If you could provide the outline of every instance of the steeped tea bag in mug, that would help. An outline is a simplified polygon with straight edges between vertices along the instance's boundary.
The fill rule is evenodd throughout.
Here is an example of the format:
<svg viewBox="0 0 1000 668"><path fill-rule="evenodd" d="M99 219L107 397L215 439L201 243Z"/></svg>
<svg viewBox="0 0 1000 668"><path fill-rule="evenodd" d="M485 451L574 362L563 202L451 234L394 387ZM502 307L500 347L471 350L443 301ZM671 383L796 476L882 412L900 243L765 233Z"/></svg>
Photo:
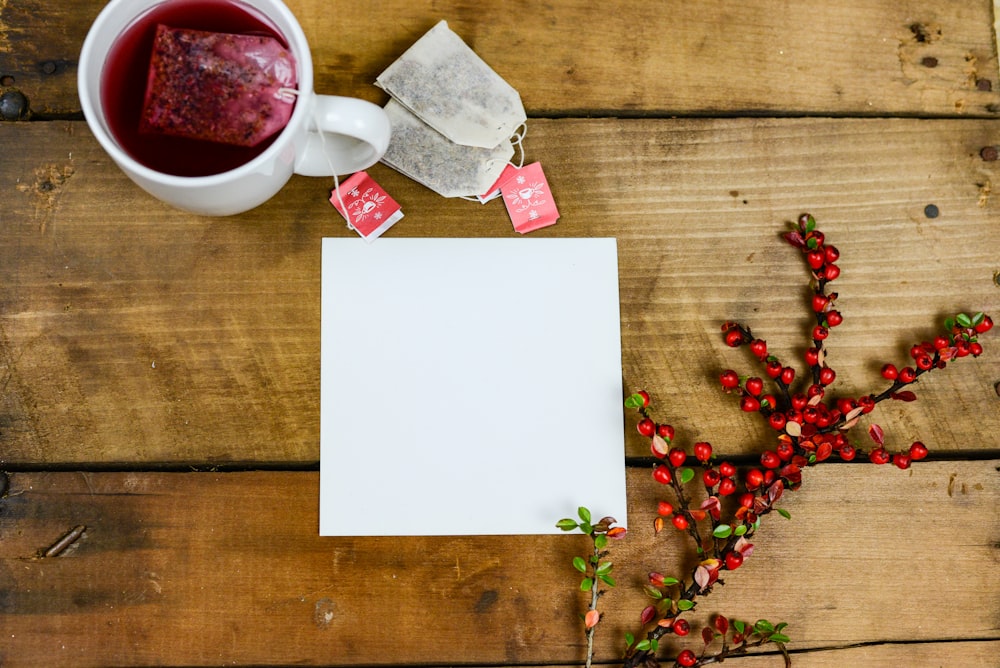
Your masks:
<svg viewBox="0 0 1000 668"><path fill-rule="evenodd" d="M514 150L509 138L490 148L465 146L453 142L424 123L395 100L390 100L384 108L392 128L389 146L382 160L387 165L445 197L474 197L487 191L497 180L513 156Z"/></svg>
<svg viewBox="0 0 1000 668"><path fill-rule="evenodd" d="M140 120L140 130L241 146L255 146L284 128L290 118L295 101L296 70L293 55L271 36L231 34L172 28L161 24L156 29L142 114Z"/></svg>
<svg viewBox="0 0 1000 668"><path fill-rule="evenodd" d="M376 79L377 85L427 124L456 144L492 149L511 137L526 120L526 114L518 92L505 81L453 32L441 21L420 39Z"/></svg>

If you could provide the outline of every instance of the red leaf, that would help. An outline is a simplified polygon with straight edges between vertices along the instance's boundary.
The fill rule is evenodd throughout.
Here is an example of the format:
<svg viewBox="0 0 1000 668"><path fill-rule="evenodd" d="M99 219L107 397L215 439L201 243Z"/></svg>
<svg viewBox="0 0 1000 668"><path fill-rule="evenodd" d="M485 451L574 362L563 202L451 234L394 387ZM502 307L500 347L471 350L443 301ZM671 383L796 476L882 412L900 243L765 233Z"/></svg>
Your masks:
<svg viewBox="0 0 1000 668"><path fill-rule="evenodd" d="M612 527L607 533L607 537L614 539L623 539L627 531L624 527Z"/></svg>
<svg viewBox="0 0 1000 668"><path fill-rule="evenodd" d="M645 625L651 622L654 618L656 614L656 609L654 605L650 605L643 609L640 618L641 624Z"/></svg>
<svg viewBox="0 0 1000 668"><path fill-rule="evenodd" d="M911 402L916 400L917 398L914 392L910 391L901 391L903 392L894 393L890 395L892 399L907 402Z"/></svg>
<svg viewBox="0 0 1000 668"><path fill-rule="evenodd" d="M801 249L805 247L805 241L803 237L800 233L796 231L791 231L793 232L788 232L782 235L787 242L793 246Z"/></svg>
<svg viewBox="0 0 1000 668"><path fill-rule="evenodd" d="M832 445L828 442L824 442L817 448L816 457L817 462L823 461L827 459L831 456L833 450Z"/></svg>
<svg viewBox="0 0 1000 668"><path fill-rule="evenodd" d="M873 424L868 427L868 432L873 441L879 446L883 446L884 442L884 433L881 427L877 424Z"/></svg>
<svg viewBox="0 0 1000 668"><path fill-rule="evenodd" d="M587 629L593 628L598 622L600 618L600 613L596 610L589 610L585 616L585 625Z"/></svg>
<svg viewBox="0 0 1000 668"><path fill-rule="evenodd" d="M704 644L708 645L712 642L714 638L714 634L713 630L709 627L704 627L702 631L702 636Z"/></svg>

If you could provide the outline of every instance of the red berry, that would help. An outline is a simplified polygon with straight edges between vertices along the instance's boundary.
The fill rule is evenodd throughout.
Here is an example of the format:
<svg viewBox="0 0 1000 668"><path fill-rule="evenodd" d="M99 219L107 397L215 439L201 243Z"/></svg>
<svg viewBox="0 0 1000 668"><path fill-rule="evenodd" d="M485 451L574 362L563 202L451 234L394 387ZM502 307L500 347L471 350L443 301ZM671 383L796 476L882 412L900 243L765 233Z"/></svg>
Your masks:
<svg viewBox="0 0 1000 668"><path fill-rule="evenodd" d="M655 423L649 418L644 418L637 423L637 429L640 434L645 437L652 437L655 432Z"/></svg>
<svg viewBox="0 0 1000 668"><path fill-rule="evenodd" d="M876 405L874 399L871 395L867 395L859 398L858 400L858 404L863 410L864 414L870 413Z"/></svg>
<svg viewBox="0 0 1000 668"><path fill-rule="evenodd" d="M726 333L725 341L727 345L731 347L739 347L743 342L743 337L741 332L737 329L733 329Z"/></svg>
<svg viewBox="0 0 1000 668"><path fill-rule="evenodd" d="M811 399L817 396L822 397L825 393L825 392L822 386L817 384L812 384L807 390L807 396Z"/></svg>
<svg viewBox="0 0 1000 668"><path fill-rule="evenodd" d="M669 516L673 514L674 510L673 506L669 502L663 501L659 501L657 511L659 516Z"/></svg>
<svg viewBox="0 0 1000 668"><path fill-rule="evenodd" d="M814 294L811 301L812 309L816 312L822 312L826 307L829 303L829 299L825 295L821 294Z"/></svg>
<svg viewBox="0 0 1000 668"><path fill-rule="evenodd" d="M767 347L766 342L760 339L756 339L751 342L750 347L751 352L752 352L760 358L766 357L767 353Z"/></svg>
<svg viewBox="0 0 1000 668"><path fill-rule="evenodd" d="M905 454L896 454L891 457L893 462L899 469L904 470L909 468L911 461L910 456Z"/></svg>
<svg viewBox="0 0 1000 668"><path fill-rule="evenodd" d="M694 652L689 649L685 649L678 655L676 660L679 665L685 668L689 668L694 666L697 664L698 660Z"/></svg>
<svg viewBox="0 0 1000 668"><path fill-rule="evenodd" d="M977 333L984 333L990 330L993 326L993 322L991 318L987 314L980 323L974 326L974 331Z"/></svg>
<svg viewBox="0 0 1000 668"><path fill-rule="evenodd" d="M774 379L778 377L782 372L782 365L776 360L772 359L767 362L765 369L766 373L770 378Z"/></svg>
<svg viewBox="0 0 1000 668"><path fill-rule="evenodd" d="M675 634L679 636L687 636L690 630L690 626L688 621L684 619L678 619L673 622L672 629Z"/></svg>
<svg viewBox="0 0 1000 668"><path fill-rule="evenodd" d="M756 398L748 395L744 395L741 400L740 407L744 412L755 412L759 410L760 404Z"/></svg>
<svg viewBox="0 0 1000 668"><path fill-rule="evenodd" d="M751 377L746 381L745 386L747 392L754 396L759 396L763 389L763 381L758 377Z"/></svg>
<svg viewBox="0 0 1000 668"><path fill-rule="evenodd" d="M928 450L924 444L918 441L913 443L912 443L909 449L909 454L912 460L923 460L928 454Z"/></svg>
<svg viewBox="0 0 1000 668"><path fill-rule="evenodd" d="M946 337L942 336L936 336L933 342L934 348L937 350L941 350L945 348L949 347L950 343Z"/></svg>
<svg viewBox="0 0 1000 668"><path fill-rule="evenodd" d="M842 460L847 461L852 461L856 455L856 451L854 447L849 444L844 444L839 451L839 455Z"/></svg>
<svg viewBox="0 0 1000 668"><path fill-rule="evenodd" d="M795 370L791 367L784 367L781 372L780 379L783 384L787 386L792 384L794 380L795 374Z"/></svg>
<svg viewBox="0 0 1000 668"><path fill-rule="evenodd" d="M835 310L830 310L826 315L827 323L829 327L835 327L843 322L843 317L840 312Z"/></svg>
<svg viewBox="0 0 1000 668"><path fill-rule="evenodd" d="M819 364L819 349L814 347L806 350L804 357L805 357L805 360L809 366L815 366Z"/></svg>
<svg viewBox="0 0 1000 668"><path fill-rule="evenodd" d="M792 396L791 400L792 408L796 410L801 410L808 405L808 399L805 395L800 393L797 393Z"/></svg>
<svg viewBox="0 0 1000 668"><path fill-rule="evenodd" d="M686 530L689 526L689 522L686 517L682 514L675 514L672 520L673 525L680 531Z"/></svg>
<svg viewBox="0 0 1000 668"><path fill-rule="evenodd" d="M806 254L806 261L813 270L817 270L825 264L825 252L817 250L812 250Z"/></svg>
<svg viewBox="0 0 1000 668"><path fill-rule="evenodd" d="M750 493L745 493L740 496L739 501L740 506L746 508L751 508L754 506L755 498L754 494Z"/></svg>
<svg viewBox="0 0 1000 668"><path fill-rule="evenodd" d="M837 400L837 408L841 414L847 414L852 410L857 407L857 403L854 399L848 398L842 398Z"/></svg>
<svg viewBox="0 0 1000 668"><path fill-rule="evenodd" d="M776 447L775 452L782 461L786 462L790 460L794 454L794 448L790 442L782 441Z"/></svg>
<svg viewBox="0 0 1000 668"><path fill-rule="evenodd" d="M723 496L729 496L736 492L736 484L731 477L724 477L719 483L718 493Z"/></svg>
<svg viewBox="0 0 1000 668"><path fill-rule="evenodd" d="M672 476L668 467L661 464L656 467L653 471L653 476L656 481L662 484L670 484L672 480Z"/></svg>
<svg viewBox="0 0 1000 668"><path fill-rule="evenodd" d="M670 463L676 468L682 466L686 460L686 452L680 448L672 448L668 455Z"/></svg>
<svg viewBox="0 0 1000 668"><path fill-rule="evenodd" d="M835 246L829 245L825 247L825 258L827 262L832 263L836 262L840 256L839 250Z"/></svg>
<svg viewBox="0 0 1000 668"><path fill-rule="evenodd" d="M726 389L733 389L739 386L739 378L737 373L732 370L727 370L721 374L720 379L722 386Z"/></svg>
<svg viewBox="0 0 1000 668"><path fill-rule="evenodd" d="M915 370L910 367L905 367L899 371L898 381L906 384L910 383L914 381L916 377Z"/></svg>
<svg viewBox="0 0 1000 668"><path fill-rule="evenodd" d="M696 442L693 449L696 457L699 461L704 462L708 461L712 456L712 446L706 442Z"/></svg>
<svg viewBox="0 0 1000 668"><path fill-rule="evenodd" d="M888 452L883 448L877 448L869 453L869 459L873 464L882 465L888 463L891 458Z"/></svg>
<svg viewBox="0 0 1000 668"><path fill-rule="evenodd" d="M982 345L977 342L973 342L969 344L969 353L975 357L977 357L982 354L983 350Z"/></svg>
<svg viewBox="0 0 1000 668"><path fill-rule="evenodd" d="M923 354L916 358L915 362L917 367L922 370L927 370L931 369L934 365L933 360L930 355ZM971 351L971 345L970 347L970 353Z"/></svg>
<svg viewBox="0 0 1000 668"><path fill-rule="evenodd" d="M785 414L775 412L768 416L768 424L774 429L778 431L782 430L785 426L787 422Z"/></svg>
<svg viewBox="0 0 1000 668"><path fill-rule="evenodd" d="M641 397L643 407L648 407L650 403L650 395L645 390L639 390L636 394Z"/></svg>
<svg viewBox="0 0 1000 668"><path fill-rule="evenodd" d="M840 274L840 270L838 266L834 264L827 264L825 268L823 273L823 277L828 281L832 281L839 277Z"/></svg>
<svg viewBox="0 0 1000 668"><path fill-rule="evenodd" d="M703 472L703 481L706 487L711 488L720 483L721 477L720 473L714 469L708 469Z"/></svg>
<svg viewBox="0 0 1000 668"><path fill-rule="evenodd" d="M812 339L821 341L827 338L829 331L824 327L818 325L813 328Z"/></svg>
<svg viewBox="0 0 1000 668"><path fill-rule="evenodd" d="M668 442L672 440L674 436L674 428L671 426L666 424L662 424L657 427L657 432L660 437L668 441Z"/></svg>
<svg viewBox="0 0 1000 668"><path fill-rule="evenodd" d="M760 487L764 480L764 473L758 469L752 469L746 473L745 483L748 490L752 491Z"/></svg>
<svg viewBox="0 0 1000 668"><path fill-rule="evenodd" d="M892 364L888 363L883 366L881 370L881 374L885 379L892 380L896 380L898 376L898 369Z"/></svg>
<svg viewBox="0 0 1000 668"><path fill-rule="evenodd" d="M732 463L728 462L722 462L719 466L719 470L721 475L725 477L733 477L736 473L736 467Z"/></svg>
<svg viewBox="0 0 1000 668"><path fill-rule="evenodd" d="M825 367L821 369L819 376L820 383L823 385L828 385L834 382L836 375L835 371L829 367Z"/></svg>
<svg viewBox="0 0 1000 668"><path fill-rule="evenodd" d="M761 455L760 461L763 466L768 469L774 469L781 465L781 460L776 452L768 450Z"/></svg>
<svg viewBox="0 0 1000 668"><path fill-rule="evenodd" d="M744 558L742 554L733 550L725 555L725 564L727 569L731 571L735 570L742 565Z"/></svg>

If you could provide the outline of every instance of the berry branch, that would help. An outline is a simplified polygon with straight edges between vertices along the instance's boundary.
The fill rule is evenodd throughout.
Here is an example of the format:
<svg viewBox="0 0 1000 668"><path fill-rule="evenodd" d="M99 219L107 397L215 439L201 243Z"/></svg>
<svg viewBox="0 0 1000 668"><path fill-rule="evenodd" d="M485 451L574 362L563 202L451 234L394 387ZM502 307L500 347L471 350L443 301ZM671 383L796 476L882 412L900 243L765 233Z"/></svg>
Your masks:
<svg viewBox="0 0 1000 668"><path fill-rule="evenodd" d="M743 472L742 479L732 462L715 463L710 443L697 441L692 448L694 466L686 450L673 444L675 433L670 425L656 422L650 412L650 394L640 390L626 399L625 406L638 412L637 432L650 441L650 451L659 461L652 469L653 479L672 493L673 501L659 500L653 528L658 536L669 522L693 541L700 560L686 579L650 572L643 590L654 601L640 612L641 635L626 634L625 668L657 668L660 641L668 632L682 638L690 633L691 625L683 616L717 585L724 585L723 573L737 570L755 551L751 540L761 526L761 519L773 511L788 519L791 514L775 505L785 492L801 489L803 470L835 456L847 462L861 455L877 465L892 462L902 470L929 454L922 442L914 441L906 451L890 454L884 445L886 436L879 424L869 424L866 431L876 447L867 452L849 440L849 432L880 403L887 400L913 402L917 395L909 388L924 375L966 356L977 357L984 351L977 338L992 329L992 319L984 313L960 314L946 320L943 334L910 347L913 364L900 369L888 362L882 368L882 376L892 384L883 391L858 397L827 398L837 373L827 364L825 346L831 330L844 321L836 306L838 294L826 290L840 275L838 249L827 243L814 218L805 213L783 238L801 251L811 274L810 309L816 319L804 357L809 369L807 386L796 382L796 371L768 352L767 344L742 323L726 322L722 327L726 345L734 348L746 346L764 367L764 375L773 382L774 392L765 392L765 379L726 370L719 377L724 392L737 395L741 411L760 414L776 433L776 445L760 454L760 465ZM774 625L764 619L751 624L717 615L711 626L702 629L703 648L700 655L686 648L675 657L673 666L707 666L769 643L776 645L788 666L786 623ZM589 561L577 556L573 565L585 576L580 588L588 592L611 568L603 550L612 531L623 537L625 529L613 528L614 519L591 526L589 512L580 508L581 521L563 520L557 525L566 530L580 529L594 540L594 551ZM588 667L593 657L593 630L600 618L596 605L601 592L592 591L590 607L584 618L588 641ZM706 498L697 506L684 487L699 477L694 468L699 467ZM722 500L734 496L736 509L723 519ZM721 639L721 648L708 653L716 639Z"/></svg>

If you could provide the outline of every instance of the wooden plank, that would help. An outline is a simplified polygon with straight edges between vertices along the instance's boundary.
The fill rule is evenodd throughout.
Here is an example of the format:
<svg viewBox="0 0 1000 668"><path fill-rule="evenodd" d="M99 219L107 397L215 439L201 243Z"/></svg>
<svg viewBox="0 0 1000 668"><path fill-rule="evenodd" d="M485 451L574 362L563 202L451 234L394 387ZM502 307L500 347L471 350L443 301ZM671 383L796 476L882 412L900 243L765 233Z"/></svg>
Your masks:
<svg viewBox="0 0 1000 668"><path fill-rule="evenodd" d="M4 665L580 663L584 649L577 612L586 605L570 557L588 550L584 537L319 538L316 473L15 473L0 505L0 652ZM902 666L942 652L944 641L990 640L996 643L999 462L925 462L905 472L867 465L826 465L808 471L802 491L782 499L791 520L768 517L755 538L756 553L703 603L692 621L718 611L735 618L790 622L791 650L827 649L868 643L895 643L890 652ZM630 470L630 535L612 549L619 586L601 599L606 615L598 628L598 659L614 662L624 631L635 631L638 613L648 600L640 590L647 571L681 574L690 548L671 531L653 538L651 525L658 488L644 470ZM975 665L983 657L983 645L948 643L949 665ZM57 556L38 558L71 529L85 526L80 537ZM682 643L666 642L665 652L701 645L696 632ZM862 646L842 656L878 657L881 650ZM406 522L406 501L400 503L399 522Z"/></svg>
<svg viewBox="0 0 1000 668"><path fill-rule="evenodd" d="M959 3L936 0L866 0L738 3L724 8L709 0L679 3L666 7L660 2L632 2L608 12L607 7L584 0L569 0L513 10L503 3L486 6L454 1L436 3L431 12L423 4L396 0L361 3L347 11L332 11L322 0L288 0L312 44L317 91L383 101L386 96L372 85L376 76L437 21L443 19L520 92L531 115L801 113L811 114L996 115L1000 107L991 0L971 0ZM102 4L80 0L41 5L37 0L8 0L0 5L0 77L7 77L5 85L25 92L36 115L79 112L75 83L76 64L82 40Z"/></svg>
<svg viewBox="0 0 1000 668"><path fill-rule="evenodd" d="M799 364L809 321L804 263L778 235L801 211L812 211L842 254L838 304L846 319L828 342L838 395L857 396L885 388L878 371L884 361L904 364L910 344L932 336L945 316L958 310L1000 313L998 200L990 191L1000 180L1000 162L982 161L979 148L1000 142L1000 123L988 121L842 120L605 120L536 120L528 138L528 159L543 161L563 217L557 225L534 236L615 236L619 244L625 391L644 387L653 394L658 417L675 425L684 442L711 440L722 454L754 453L771 441L771 431L720 391L715 378L724 368L760 372L745 353L724 347L719 327L727 319L743 320L788 363ZM51 463L314 464L318 459L320 238L349 234L326 201L328 181L296 177L277 198L250 213L227 219L200 218L175 211L139 191L108 161L81 122L0 126L0 144L18 147L0 165L0 188L5 192L0 233L0 444L7 464ZM991 332L981 359L966 358L918 383L918 403L883 405L876 416L896 449L919 438L938 451L998 449L998 347ZM388 234L396 236L515 236L502 206L444 199L385 167L375 166L372 173L401 203L407 216ZM628 453L648 455L647 445L629 427ZM938 206L938 218L925 215L927 204Z"/></svg>

